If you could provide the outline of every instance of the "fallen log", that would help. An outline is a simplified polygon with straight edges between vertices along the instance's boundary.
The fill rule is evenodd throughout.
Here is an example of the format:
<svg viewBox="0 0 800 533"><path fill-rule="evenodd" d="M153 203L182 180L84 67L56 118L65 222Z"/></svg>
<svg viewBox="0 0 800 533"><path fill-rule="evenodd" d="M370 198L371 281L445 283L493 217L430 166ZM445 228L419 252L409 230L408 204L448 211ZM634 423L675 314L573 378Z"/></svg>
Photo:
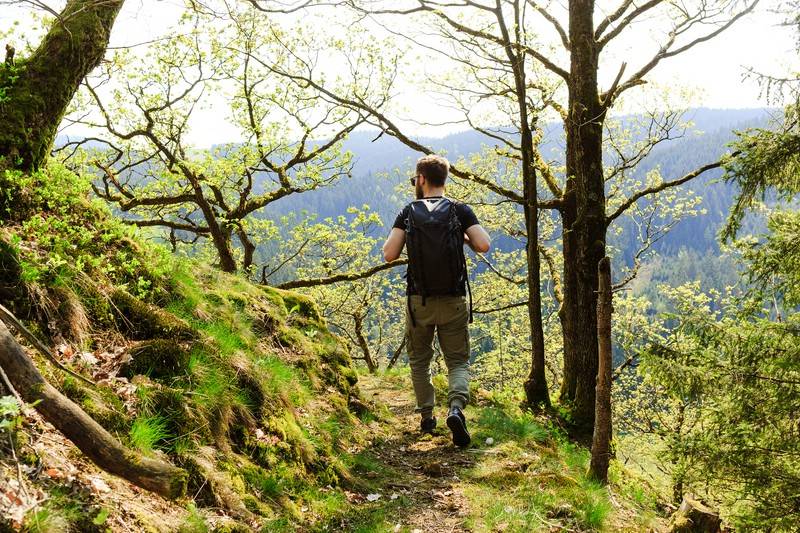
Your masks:
<svg viewBox="0 0 800 533"><path fill-rule="evenodd" d="M62 394L45 380L27 354L14 338L4 323L0 320L0 364L12 385L23 399L30 404L49 422L80 449L83 453L99 467L138 486L168 498L181 497L185 492L188 475L186 471L164 461L144 456L124 446L78 406Z"/></svg>

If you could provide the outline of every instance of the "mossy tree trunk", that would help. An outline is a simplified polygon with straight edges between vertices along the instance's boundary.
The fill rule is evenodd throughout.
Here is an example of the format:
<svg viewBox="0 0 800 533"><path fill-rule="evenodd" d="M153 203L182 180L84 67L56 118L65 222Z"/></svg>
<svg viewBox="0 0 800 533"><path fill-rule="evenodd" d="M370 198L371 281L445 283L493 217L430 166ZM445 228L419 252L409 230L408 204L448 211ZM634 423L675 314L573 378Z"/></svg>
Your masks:
<svg viewBox="0 0 800 533"><path fill-rule="evenodd" d="M378 369L378 364L375 360L369 348L369 344L366 336L365 336L363 327L364 316L355 312L353 315L355 332L358 344L363 354L363 359L367 366L370 373L375 373Z"/></svg>
<svg viewBox="0 0 800 533"><path fill-rule="evenodd" d="M564 231L563 253L564 259L564 298L561 311L564 346L564 375L561 390L561 400L572 406L573 419L578 429L587 434L591 434L595 416L595 390L598 365L597 306L597 264L605 256L606 240L605 198L603 164L603 125L607 108L601 102L597 79L599 51L593 20L594 0L571 0L569 4L569 40L571 44L569 83L569 115L566 124L566 169L568 178L561 212Z"/></svg>
<svg viewBox="0 0 800 533"><path fill-rule="evenodd" d="M112 26L124 0L69 0L64 8L34 53L29 57L1 67L4 71L0 79L6 94L0 104L2 123L0 130L0 157L5 158L0 167L13 168L29 171L39 168L45 161L56 136L57 129L69 104L85 76L99 64L106 50Z"/></svg>

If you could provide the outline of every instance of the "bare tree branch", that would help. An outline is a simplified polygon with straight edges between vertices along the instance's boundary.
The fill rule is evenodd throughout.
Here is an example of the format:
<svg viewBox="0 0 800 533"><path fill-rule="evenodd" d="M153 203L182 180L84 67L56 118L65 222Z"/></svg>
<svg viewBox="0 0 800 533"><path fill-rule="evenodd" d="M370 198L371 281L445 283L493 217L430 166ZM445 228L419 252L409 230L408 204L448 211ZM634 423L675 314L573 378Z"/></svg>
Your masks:
<svg viewBox="0 0 800 533"><path fill-rule="evenodd" d="M603 32L626 12L629 7L634 4L633 0L625 0L618 10L611 14L599 24L595 32L595 38L598 42L600 48L602 48L611 40L618 35L638 17L644 13L663 3L666 0L650 0L632 10L624 19L603 37Z"/></svg>
<svg viewBox="0 0 800 533"><path fill-rule="evenodd" d="M668 39L654 56L625 82L621 83L615 93L608 93L605 100L609 103L616 99L621 93L633 87L644 83L644 77L664 59L678 55L692 48L698 44L711 40L729 28L740 19L754 10L760 0L752 0L746 7L737 13L716 29L681 46L673 48L678 36L694 25L703 22L703 19L688 17L676 26L670 34Z"/></svg>
<svg viewBox="0 0 800 533"><path fill-rule="evenodd" d="M710 170L721 167L728 158L737 156L739 152L733 152L724 159L703 166L687 174L680 178L670 181L666 181L654 186L639 191L624 202L610 215L606 216L606 225L608 225L625 212L629 208L640 199L646 196L656 194L662 191L685 183L693 179Z"/></svg>
<svg viewBox="0 0 800 533"><path fill-rule="evenodd" d="M325 278L317 278L302 280L295 280L275 286L281 289L291 289L311 287L331 284L346 281L353 281L367 278L379 272L397 267L408 263L408 259L398 259L394 261L381 264L364 271L339 274Z"/></svg>

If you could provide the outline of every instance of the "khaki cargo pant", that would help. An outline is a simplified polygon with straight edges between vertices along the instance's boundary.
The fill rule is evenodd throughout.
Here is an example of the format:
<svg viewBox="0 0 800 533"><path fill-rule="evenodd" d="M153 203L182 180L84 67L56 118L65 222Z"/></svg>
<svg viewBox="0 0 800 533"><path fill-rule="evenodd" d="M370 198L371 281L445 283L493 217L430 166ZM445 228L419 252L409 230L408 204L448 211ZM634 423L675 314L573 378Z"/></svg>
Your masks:
<svg viewBox="0 0 800 533"><path fill-rule="evenodd" d="M468 324L469 313L465 296L428 296L423 307L421 296L412 294L406 312L406 322L407 346L412 382L416 398L416 412L426 416L432 413L435 402L434 388L431 382L430 366L433 356L433 337L436 332L448 371L448 405L464 408L469 400L469 358L470 354ZM414 316L413 324L409 313L409 306Z"/></svg>

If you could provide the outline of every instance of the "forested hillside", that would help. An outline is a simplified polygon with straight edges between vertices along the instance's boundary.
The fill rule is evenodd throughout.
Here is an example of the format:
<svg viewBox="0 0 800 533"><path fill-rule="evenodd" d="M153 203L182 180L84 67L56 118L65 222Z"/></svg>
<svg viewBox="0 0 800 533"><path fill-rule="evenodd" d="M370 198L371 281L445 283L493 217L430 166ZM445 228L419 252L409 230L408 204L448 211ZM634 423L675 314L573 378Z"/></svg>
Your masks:
<svg viewBox="0 0 800 533"><path fill-rule="evenodd" d="M519 530L536 523L581 527L637 529L659 523L654 495L631 471L614 471L613 496L586 475L587 452L569 442L565 433L486 389L474 387L477 445L469 452L453 450L441 432L420 440L406 395L407 371L388 371L377 376L359 376L344 339L331 333L315 302L300 294L251 283L193 260L177 260L114 217L103 205L89 199L89 181L54 163L30 176L6 172L3 190L16 192L2 204L3 224L0 234L0 293L4 321L14 315L23 321L10 323L23 340L23 349L0 322L3 345L0 363L14 381L20 365L36 375L32 381L16 381L14 389L22 397L4 396L0 408L4 460L0 468L0 531L56 532L135 531L182 533L268 531L448 531L462 522L487 532L503 524ZM520 482L512 497L496 499L509 478ZM47 390L43 401L57 408L35 411L40 388ZM35 338L55 346L36 350Z"/></svg>
<svg viewBox="0 0 800 533"><path fill-rule="evenodd" d="M379 213L385 224L390 224L412 191L405 185L418 154L394 138L373 132L355 131L343 144L343 149L354 154L352 177L338 184L302 196L284 198L273 206L277 216L305 210L322 218L344 214L348 207L367 204ZM636 170L642 174L658 166L666 176L682 175L722 154L727 144L734 140L734 132L766 125L774 112L767 109L717 110L699 108L686 110L683 118L690 124L683 136L655 148L650 155ZM498 143L474 130L438 138L420 138L420 142L455 159L481 152L483 145L493 146ZM704 194L704 200L714 209L709 209L712 225L718 225L726 215L735 193L734 186L723 184L718 188L712 188L708 197ZM563 132L557 124L549 124L544 127L543 155L556 164L563 164ZM710 176L703 179L703 186L719 176ZM675 239L680 230L674 230L667 239ZM712 245L716 238L710 234L706 245ZM698 244L684 235L683 243ZM637 117L622 117L620 121L635 121ZM681 224L681 229L696 221Z"/></svg>

